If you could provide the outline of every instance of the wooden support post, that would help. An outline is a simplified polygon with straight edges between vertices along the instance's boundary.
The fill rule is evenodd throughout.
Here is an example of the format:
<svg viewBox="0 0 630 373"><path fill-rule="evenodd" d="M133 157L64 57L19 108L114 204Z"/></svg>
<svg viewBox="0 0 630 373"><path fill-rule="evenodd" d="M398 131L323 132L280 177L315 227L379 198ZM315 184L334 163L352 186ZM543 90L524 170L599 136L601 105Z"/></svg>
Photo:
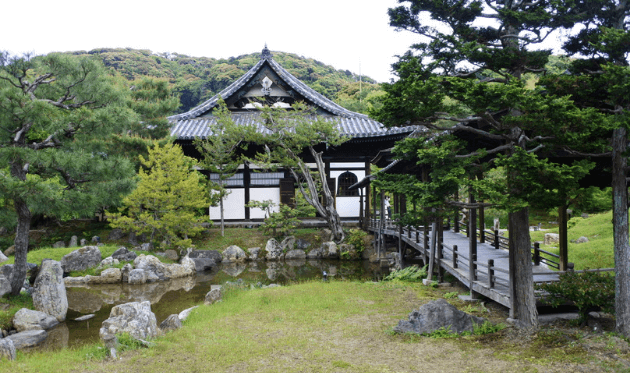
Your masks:
<svg viewBox="0 0 630 373"><path fill-rule="evenodd" d="M423 247L424 261L425 265L428 264L429 241L429 229L427 221L425 219L423 243Z"/></svg>
<svg viewBox="0 0 630 373"><path fill-rule="evenodd" d="M382 189L380 192L380 217L381 225L380 232L379 249L377 254L379 259L380 259L385 245L384 238L384 231L386 228L385 216L386 214L384 210L385 206L384 196L384 192Z"/></svg>
<svg viewBox="0 0 630 373"><path fill-rule="evenodd" d="M566 204L558 208L559 239L559 271L566 271L568 267L568 243L567 230L568 226L567 217L567 209Z"/></svg>
<svg viewBox="0 0 630 373"><path fill-rule="evenodd" d="M443 279L444 272L441 265L441 261L443 257L443 221L444 220L440 219L437 225L437 261L436 265L437 265L438 280L440 283Z"/></svg>
<svg viewBox="0 0 630 373"><path fill-rule="evenodd" d="M500 243L499 232L498 230L494 230L494 245L495 249L499 249L500 247Z"/></svg>
<svg viewBox="0 0 630 373"><path fill-rule="evenodd" d="M479 207L479 230L480 234L479 241L481 243L485 243L485 216L484 209L483 207Z"/></svg>
<svg viewBox="0 0 630 373"><path fill-rule="evenodd" d="M489 259L488 262L488 283L490 288L494 288L495 283L494 280L494 261L493 259Z"/></svg>
<svg viewBox="0 0 630 373"><path fill-rule="evenodd" d="M455 233L459 233L460 229L459 216L459 211L456 207L454 210L454 227L453 229ZM454 200L456 201L459 199L458 195L458 191L455 192Z"/></svg>
<svg viewBox="0 0 630 373"><path fill-rule="evenodd" d="M458 249L457 245L453 245L453 268L458 268Z"/></svg>
<svg viewBox="0 0 630 373"><path fill-rule="evenodd" d="M371 183L368 178L368 183L365 189L366 196L365 197L365 205L366 217L366 221L370 221L371 213L370 207L371 203ZM366 177L370 175L371 173L371 166L369 161L365 161L365 173Z"/></svg>
<svg viewBox="0 0 630 373"><path fill-rule="evenodd" d="M244 162L243 176L244 194L244 204L247 205L250 201L250 189L251 179L249 163L248 162ZM245 219L248 220L250 219L250 209L249 207L245 207Z"/></svg>
<svg viewBox="0 0 630 373"><path fill-rule="evenodd" d="M477 222L476 209L472 207L469 211L469 225L468 229L469 245L469 274L471 294L472 296L472 289L473 285L472 282L477 280L476 265L477 255L476 222ZM474 197L471 192L469 199L471 204L475 203Z"/></svg>
<svg viewBox="0 0 630 373"><path fill-rule="evenodd" d="M540 265L540 252L539 250L540 244L539 242L535 242L534 245L534 250L533 261L536 266Z"/></svg>
<svg viewBox="0 0 630 373"><path fill-rule="evenodd" d="M415 234L416 232L415 238L415 242L418 243L419 243L419 228L417 227L415 227Z"/></svg>

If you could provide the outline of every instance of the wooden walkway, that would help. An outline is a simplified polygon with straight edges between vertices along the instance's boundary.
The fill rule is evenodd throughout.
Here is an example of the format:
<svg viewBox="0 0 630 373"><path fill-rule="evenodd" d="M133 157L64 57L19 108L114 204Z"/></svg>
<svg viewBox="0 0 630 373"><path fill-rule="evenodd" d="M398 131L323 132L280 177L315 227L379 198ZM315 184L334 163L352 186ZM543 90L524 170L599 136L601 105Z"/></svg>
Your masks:
<svg viewBox="0 0 630 373"><path fill-rule="evenodd" d="M477 242L476 260L470 260L469 247L469 239L466 235L448 230L444 230L442 245L438 241L435 256L437 265L438 261L441 269L449 273L470 289L472 294L480 294L510 308L509 271L508 249L496 248L491 244ZM369 229L378 237L380 232L386 237L401 239L402 247L412 248L428 264L430 256L429 251L430 234L425 238L423 228L402 228L392 225L380 228L378 219L370 223ZM532 265L534 277L534 282L558 281L558 273L541 264L542 265Z"/></svg>

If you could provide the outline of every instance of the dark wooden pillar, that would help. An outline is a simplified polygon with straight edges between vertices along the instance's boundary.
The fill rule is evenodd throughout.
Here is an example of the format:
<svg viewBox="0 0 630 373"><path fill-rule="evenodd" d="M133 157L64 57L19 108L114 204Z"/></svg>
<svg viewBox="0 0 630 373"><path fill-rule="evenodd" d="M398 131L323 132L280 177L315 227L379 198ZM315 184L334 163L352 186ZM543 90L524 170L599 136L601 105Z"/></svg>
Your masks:
<svg viewBox="0 0 630 373"><path fill-rule="evenodd" d="M244 201L246 205L250 202L250 194L251 176L250 172L249 163L248 162L244 162L243 178L244 190ZM250 209L249 207L245 207L245 219L249 220L250 218Z"/></svg>
<svg viewBox="0 0 630 373"><path fill-rule="evenodd" d="M371 184L368 178L368 183L366 187L365 204L366 218L366 222L369 222L371 218L371 212L370 208L371 200ZM367 160L365 163L365 174L367 178L371 173L371 166L370 164Z"/></svg>
<svg viewBox="0 0 630 373"><path fill-rule="evenodd" d="M477 240L476 235L477 225L476 227L477 219L477 210L474 208L469 208L469 225L468 229L469 233L469 283L471 298L474 298L473 283L476 279L476 271L477 251ZM471 192L469 199L470 205L475 203L474 197Z"/></svg>
<svg viewBox="0 0 630 373"><path fill-rule="evenodd" d="M485 228L485 214L484 207L480 206L478 209L479 221L479 229L480 233L479 242L484 244L485 240L485 236L484 232ZM479 181L483 179L483 174L479 174L478 177ZM482 202L484 201L479 201Z"/></svg>
<svg viewBox="0 0 630 373"><path fill-rule="evenodd" d="M567 209L566 205L563 205L558 208L559 240L559 271L566 271L568 267L568 245L567 230L568 226L567 217Z"/></svg>

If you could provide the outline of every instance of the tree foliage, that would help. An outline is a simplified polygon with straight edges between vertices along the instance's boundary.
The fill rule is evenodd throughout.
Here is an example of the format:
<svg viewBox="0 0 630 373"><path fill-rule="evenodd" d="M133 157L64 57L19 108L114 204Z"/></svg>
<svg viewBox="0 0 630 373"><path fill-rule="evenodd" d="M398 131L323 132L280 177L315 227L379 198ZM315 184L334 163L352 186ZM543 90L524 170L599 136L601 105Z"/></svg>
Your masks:
<svg viewBox="0 0 630 373"><path fill-rule="evenodd" d="M183 248L189 247L192 243L190 239L203 230L198 211L208 206L209 199L204 177L192 168L195 163L193 159L184 156L180 146L172 144L161 146L157 145L149 149L148 159L140 156L140 160L145 169L140 169L139 176L140 180L135 190L123 200L127 210L126 214L116 213L111 214L110 226L138 233L150 233L151 240L163 240L166 246L172 245Z"/></svg>
<svg viewBox="0 0 630 373"><path fill-rule="evenodd" d="M0 162L4 167L0 169L0 199L11 204L12 209L3 210L2 214L13 214L17 225L15 243L16 252L12 284L12 295L19 294L26 271L26 257L31 219L35 215L41 214L62 219L92 215L100 207L117 205L124 194L133 188L133 165L128 159L116 155L112 148L111 137L134 124L139 118L127 105L129 92L104 71L102 65L93 59L54 54L36 58L11 56L0 52Z"/></svg>

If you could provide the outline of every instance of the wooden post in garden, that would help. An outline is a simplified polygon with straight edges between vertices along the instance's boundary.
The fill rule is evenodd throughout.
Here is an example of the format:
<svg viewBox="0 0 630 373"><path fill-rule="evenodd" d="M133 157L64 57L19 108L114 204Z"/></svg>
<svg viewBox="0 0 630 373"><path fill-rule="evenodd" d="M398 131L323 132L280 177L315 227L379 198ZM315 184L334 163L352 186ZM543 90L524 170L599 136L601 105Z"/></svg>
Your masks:
<svg viewBox="0 0 630 373"><path fill-rule="evenodd" d="M476 228L477 216L475 208L469 208L469 225L468 229L469 235L469 276L470 282L469 286L470 290L471 298L475 299L473 289L473 283L476 279L476 265L475 263L477 259L477 249ZM475 201L473 194L470 192L469 203L474 205Z"/></svg>
<svg viewBox="0 0 630 373"><path fill-rule="evenodd" d="M370 208L371 202L371 183L369 178L367 184L366 188L365 205L366 217L366 221L369 222L371 217L371 212ZM365 174L367 178L371 173L371 166L369 161L365 161Z"/></svg>
<svg viewBox="0 0 630 373"><path fill-rule="evenodd" d="M484 234L485 226L485 213L484 208L485 207L481 206L478 208L479 222L479 233L480 231L479 242L481 243L485 243L485 232ZM483 173L481 173L477 176L479 180L483 180ZM479 201L482 202L484 201Z"/></svg>
<svg viewBox="0 0 630 373"><path fill-rule="evenodd" d="M568 267L568 243L567 230L568 226L567 217L567 205L563 205L558 208L559 239L559 271L566 271Z"/></svg>

